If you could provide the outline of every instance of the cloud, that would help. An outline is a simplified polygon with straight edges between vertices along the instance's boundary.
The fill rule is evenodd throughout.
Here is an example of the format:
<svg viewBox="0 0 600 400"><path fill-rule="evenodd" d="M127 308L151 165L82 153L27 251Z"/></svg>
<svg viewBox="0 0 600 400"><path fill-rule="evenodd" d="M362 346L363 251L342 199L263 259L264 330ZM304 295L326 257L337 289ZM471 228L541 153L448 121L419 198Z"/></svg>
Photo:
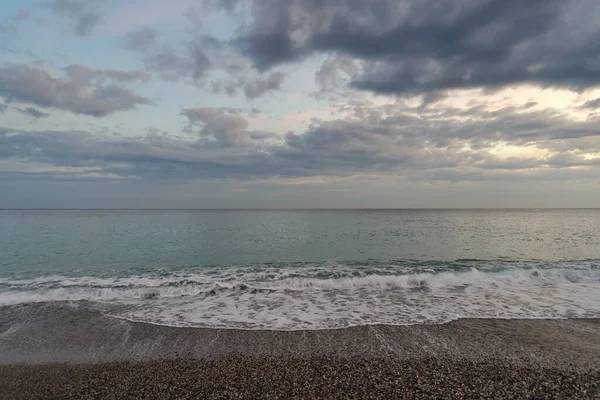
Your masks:
<svg viewBox="0 0 600 400"><path fill-rule="evenodd" d="M146 50L152 47L156 43L158 32L154 29L147 27L145 27L138 30L131 32L126 35L126 45L128 49L133 50Z"/></svg>
<svg viewBox="0 0 600 400"><path fill-rule="evenodd" d="M585 103L581 106L581 108L596 109L600 108L600 98L595 99L591 100L590 100Z"/></svg>
<svg viewBox="0 0 600 400"><path fill-rule="evenodd" d="M179 54L171 48L165 48L145 59L145 64L147 69L152 72L158 73L159 77L165 80L171 81L175 81L179 80L198 85L203 83L203 79L207 76L208 72L211 67L211 61L204 50L199 46L191 44L184 54Z"/></svg>
<svg viewBox="0 0 600 400"><path fill-rule="evenodd" d="M234 40L239 49L251 59L258 70L267 70L284 63L296 62L316 53L344 55L360 63L352 73L351 86L376 93L405 94L461 88L492 88L524 83L570 88L581 90L600 84L600 49L597 44L600 28L594 21L600 18L600 11L594 0L574 0L568 3L560 0L533 0L525 3L517 0L484 0L480 1L450 0L444 2L381 0L368 1L344 0L334 2L293 0L287 1L257 0L252 3L253 22Z"/></svg>
<svg viewBox="0 0 600 400"><path fill-rule="evenodd" d="M27 107L25 108L17 108L18 111L24 115L32 117L36 119L49 117L49 114L32 107Z"/></svg>
<svg viewBox="0 0 600 400"><path fill-rule="evenodd" d="M133 109L140 105L153 104L150 99L136 94L124 85L136 82L144 82L149 79L149 75L141 71L122 71L110 69L98 69L77 65L72 65L65 68L66 77L62 77L32 65L24 64L5 64L0 67L0 95L17 101L34 104L43 107L50 107L69 111L73 113L101 117L120 111Z"/></svg>
<svg viewBox="0 0 600 400"><path fill-rule="evenodd" d="M233 96L242 88L246 99L252 100L282 88L285 76L281 71L274 71L264 75L252 70L247 60L226 43L209 36L202 36L190 42L185 44L183 49L177 50L171 47L165 46L158 48L154 47L145 58L145 65L147 70L157 74L159 78L169 81L179 81L186 84L208 89L217 94L222 93Z"/></svg>
<svg viewBox="0 0 600 400"><path fill-rule="evenodd" d="M7 108L8 110L8 105L6 104L0 104L0 114L6 112Z"/></svg>
<svg viewBox="0 0 600 400"><path fill-rule="evenodd" d="M89 35L94 27L100 23L100 15L93 13L87 13L78 17L75 28L75 33L79 36L85 36Z"/></svg>
<svg viewBox="0 0 600 400"><path fill-rule="evenodd" d="M113 69L99 69L78 64L74 64L64 68L70 78L74 81L79 82L88 82L93 81L102 83L108 80L110 80L124 84L138 82L147 83L150 79L150 75L143 71L134 70L132 71L124 71Z"/></svg>
<svg viewBox="0 0 600 400"><path fill-rule="evenodd" d="M247 130L249 122L243 117L226 109L210 108L189 108L182 110L181 114L187 118L188 122L186 126L186 131L197 134L201 139L205 145L226 148L238 147L251 148L261 145L261 141L272 136L272 134Z"/></svg>
<svg viewBox="0 0 600 400"><path fill-rule="evenodd" d="M94 1L90 0L53 0L50 7L57 13L68 17L73 20L75 34L79 36L88 36L94 28L101 22L101 14L94 10Z"/></svg>
<svg viewBox="0 0 600 400"><path fill-rule="evenodd" d="M260 97L267 93L280 89L285 77L282 72L277 71L270 73L267 77L263 79L259 79L252 81L246 83L244 87L244 94L247 99L255 99Z"/></svg>
<svg viewBox="0 0 600 400"><path fill-rule="evenodd" d="M150 47L145 59L145 64L148 71L158 74L161 79L173 81L180 81L198 86L203 86L211 72L221 72L238 80L244 77L250 66L246 59L225 43L211 36L200 36L188 42L184 42L182 48L174 48L166 45Z"/></svg>
<svg viewBox="0 0 600 400"><path fill-rule="evenodd" d="M355 62L351 57L339 55L330 55L322 64L319 70L315 74L315 81L320 88L324 90L331 90L349 83L351 77L357 73L357 66Z"/></svg>
<svg viewBox="0 0 600 400"><path fill-rule="evenodd" d="M593 155L600 153L600 117L581 121L573 120L558 111L525 109L510 106L490 111L480 104L455 109L444 100L434 107L421 108L401 104L377 106L355 105L353 109L346 109L346 117L328 121L316 121L304 132L281 135L252 129L249 121L237 110L214 108L186 108L180 112L185 121L185 136L171 136L154 129L138 137L106 135L84 131L64 131L0 128L0 158L47 164L54 167L91 168L102 176L132 177L186 181L197 179L235 179L337 177L374 174L418 181L474 181L597 180L600 175L600 158Z"/></svg>

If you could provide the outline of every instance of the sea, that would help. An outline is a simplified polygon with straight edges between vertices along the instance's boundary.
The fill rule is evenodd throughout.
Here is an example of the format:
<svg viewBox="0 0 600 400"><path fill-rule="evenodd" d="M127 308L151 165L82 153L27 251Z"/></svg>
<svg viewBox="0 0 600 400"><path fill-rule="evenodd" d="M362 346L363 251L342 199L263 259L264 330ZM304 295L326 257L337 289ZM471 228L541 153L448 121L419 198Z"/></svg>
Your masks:
<svg viewBox="0 0 600 400"><path fill-rule="evenodd" d="M170 326L257 330L318 330L377 324L394 325L437 324L463 318L537 319L600 318L600 209L411 210L0 210L0 309L8 310L33 304L85 305L115 319Z"/></svg>

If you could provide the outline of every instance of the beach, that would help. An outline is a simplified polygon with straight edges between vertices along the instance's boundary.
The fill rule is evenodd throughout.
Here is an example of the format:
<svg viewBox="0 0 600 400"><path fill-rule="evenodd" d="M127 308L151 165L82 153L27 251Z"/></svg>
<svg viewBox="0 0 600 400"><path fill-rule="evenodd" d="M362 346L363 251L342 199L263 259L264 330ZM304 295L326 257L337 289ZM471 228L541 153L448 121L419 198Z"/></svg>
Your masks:
<svg viewBox="0 0 600 400"><path fill-rule="evenodd" d="M261 398L346 399L516 399L524 398L555 399L594 399L599 397L598 384L600 377L598 371L578 372L549 367L528 367L502 360L492 359L480 362L439 358L407 359L385 358L333 357L302 358L244 357L229 357L213 360L182 360L140 363L118 363L76 366L63 364L42 366L0 367L2 382L0 393L1 398L26 399L60 398L65 399L165 399L169 398L188 399L257 399Z"/></svg>
<svg viewBox="0 0 600 400"><path fill-rule="evenodd" d="M0 399L214 399L365 399L600 399L600 239L597 228L599 210L329 210L251 211L246 210L130 211L91 210L87 211L25 211L0 213L2 219L0 263Z"/></svg>
<svg viewBox="0 0 600 400"><path fill-rule="evenodd" d="M79 304L32 304L0 308L0 355L0 398L284 398L532 398L589 399L600 398L600 319L543 320L462 319L442 324L399 326L374 325L332 330L272 331L167 327L113 318Z"/></svg>

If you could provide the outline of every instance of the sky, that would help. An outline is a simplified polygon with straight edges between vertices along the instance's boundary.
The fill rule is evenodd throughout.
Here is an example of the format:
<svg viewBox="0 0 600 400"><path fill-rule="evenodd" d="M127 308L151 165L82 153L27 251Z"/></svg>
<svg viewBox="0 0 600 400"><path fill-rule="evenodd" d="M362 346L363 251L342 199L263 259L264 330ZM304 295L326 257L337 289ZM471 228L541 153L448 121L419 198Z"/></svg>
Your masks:
<svg viewBox="0 0 600 400"><path fill-rule="evenodd" d="M357 208L600 207L600 7L595 0L0 0L0 208Z"/></svg>

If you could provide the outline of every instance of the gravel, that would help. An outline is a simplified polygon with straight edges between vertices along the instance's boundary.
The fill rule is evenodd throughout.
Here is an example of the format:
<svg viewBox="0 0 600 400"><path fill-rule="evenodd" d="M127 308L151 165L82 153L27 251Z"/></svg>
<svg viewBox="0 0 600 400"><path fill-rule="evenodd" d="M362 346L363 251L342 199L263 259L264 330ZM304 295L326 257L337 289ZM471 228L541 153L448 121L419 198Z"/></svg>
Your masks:
<svg viewBox="0 0 600 400"><path fill-rule="evenodd" d="M123 362L103 364L74 365L64 364L9 366L0 367L0 398L5 399L295 399L583 399L600 399L600 370L572 371L533 365L524 366L514 362L494 359L479 361L435 358L343 357L278 358L270 357L226 357L212 360L179 360L133 363Z"/></svg>

